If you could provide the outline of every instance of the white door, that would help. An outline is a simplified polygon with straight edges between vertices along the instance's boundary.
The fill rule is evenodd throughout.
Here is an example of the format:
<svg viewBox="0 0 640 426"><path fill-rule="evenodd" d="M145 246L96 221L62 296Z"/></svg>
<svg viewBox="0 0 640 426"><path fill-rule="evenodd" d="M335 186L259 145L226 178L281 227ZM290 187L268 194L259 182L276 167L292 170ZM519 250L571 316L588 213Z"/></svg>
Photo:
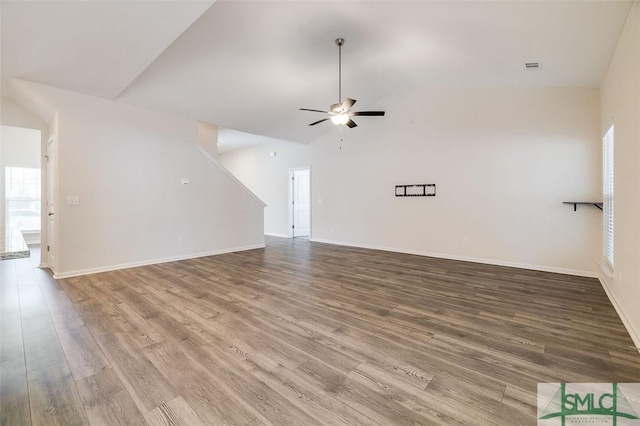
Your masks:
<svg viewBox="0 0 640 426"><path fill-rule="evenodd" d="M47 200L47 210L46 214L48 215L47 228L47 247L42 248L47 250L41 254L41 257L47 260L49 268L54 271L54 266L55 254L54 250L55 244L55 207L54 200L55 174L54 172L55 168L54 145L55 141L53 137L49 139L47 146Z"/></svg>
<svg viewBox="0 0 640 426"><path fill-rule="evenodd" d="M293 170L292 183L293 186L292 191L293 196L292 211L293 209L293 237L306 236L310 235L310 169L303 169L301 170Z"/></svg>

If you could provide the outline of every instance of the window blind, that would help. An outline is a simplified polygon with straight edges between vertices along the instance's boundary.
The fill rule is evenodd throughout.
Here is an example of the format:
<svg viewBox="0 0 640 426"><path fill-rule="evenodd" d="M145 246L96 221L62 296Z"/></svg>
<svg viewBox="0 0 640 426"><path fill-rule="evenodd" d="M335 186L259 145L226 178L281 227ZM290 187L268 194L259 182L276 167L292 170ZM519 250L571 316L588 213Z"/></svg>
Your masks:
<svg viewBox="0 0 640 426"><path fill-rule="evenodd" d="M614 129L613 124L606 133L603 139L603 232L604 230L603 240L604 256L612 268L614 264Z"/></svg>
<svg viewBox="0 0 640 426"><path fill-rule="evenodd" d="M15 167L5 167L5 195L6 221L9 226L14 225L23 231L40 231L41 215L41 192L40 169Z"/></svg>

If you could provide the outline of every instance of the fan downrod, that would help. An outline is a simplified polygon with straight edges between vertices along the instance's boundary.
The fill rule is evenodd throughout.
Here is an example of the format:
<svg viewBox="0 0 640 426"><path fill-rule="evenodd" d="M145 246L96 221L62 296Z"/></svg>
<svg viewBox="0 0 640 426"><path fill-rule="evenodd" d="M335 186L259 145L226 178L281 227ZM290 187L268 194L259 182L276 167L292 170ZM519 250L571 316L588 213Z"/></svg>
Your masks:
<svg viewBox="0 0 640 426"><path fill-rule="evenodd" d="M341 79L342 81L341 74L341 49L345 41L344 38L338 38L334 41L339 48L339 74L338 78L339 82L339 92L338 101L336 105L340 104L342 100L341 89Z"/></svg>
<svg viewBox="0 0 640 426"><path fill-rule="evenodd" d="M329 114L329 117L310 123L309 126L313 126L326 121L330 120L337 125L345 125L350 128L354 128L358 125L353 121L351 117L358 116L385 116L385 111L351 111L352 106L355 104L356 100L346 97L343 102L342 97L342 47L345 42L345 38L337 38L334 43L339 47L338 80L338 90L339 94L337 103L331 105L328 111L318 110L319 109L300 108L300 110L314 112Z"/></svg>

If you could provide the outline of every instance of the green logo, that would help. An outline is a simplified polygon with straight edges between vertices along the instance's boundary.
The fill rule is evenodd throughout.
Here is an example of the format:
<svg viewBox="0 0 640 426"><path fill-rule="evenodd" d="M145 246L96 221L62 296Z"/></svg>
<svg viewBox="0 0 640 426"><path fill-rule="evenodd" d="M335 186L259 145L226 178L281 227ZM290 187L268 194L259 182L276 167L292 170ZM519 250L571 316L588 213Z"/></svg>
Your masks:
<svg viewBox="0 0 640 426"><path fill-rule="evenodd" d="M569 390L566 383L560 383L559 387L544 409L538 412L539 420L559 419L561 426L565 426L567 419L572 423L593 423L599 421L608 424L611 420L613 426L618 426L618 419L640 420L629 400L621 390L617 383L607 384L570 384ZM540 384L538 388L538 394L541 395L541 386L546 384ZM538 424L546 424L544 421Z"/></svg>

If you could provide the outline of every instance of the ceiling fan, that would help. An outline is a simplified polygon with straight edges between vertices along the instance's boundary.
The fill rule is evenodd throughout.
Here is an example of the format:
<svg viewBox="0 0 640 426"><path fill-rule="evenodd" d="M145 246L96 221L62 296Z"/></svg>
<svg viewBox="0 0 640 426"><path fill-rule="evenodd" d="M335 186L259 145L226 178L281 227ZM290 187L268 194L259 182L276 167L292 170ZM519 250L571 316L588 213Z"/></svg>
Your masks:
<svg viewBox="0 0 640 426"><path fill-rule="evenodd" d="M385 111L351 111L351 107L355 104L356 100L349 98L345 98L345 100L341 102L341 50L345 40L342 38L337 38L335 42L339 49L339 98L337 103L330 106L329 111L324 111L315 109L301 108L299 110L330 114L330 117L319 120L309 124L309 126L313 126L322 122L329 120L336 125L346 125L350 128L356 127L357 125L351 118L355 116L385 116Z"/></svg>

